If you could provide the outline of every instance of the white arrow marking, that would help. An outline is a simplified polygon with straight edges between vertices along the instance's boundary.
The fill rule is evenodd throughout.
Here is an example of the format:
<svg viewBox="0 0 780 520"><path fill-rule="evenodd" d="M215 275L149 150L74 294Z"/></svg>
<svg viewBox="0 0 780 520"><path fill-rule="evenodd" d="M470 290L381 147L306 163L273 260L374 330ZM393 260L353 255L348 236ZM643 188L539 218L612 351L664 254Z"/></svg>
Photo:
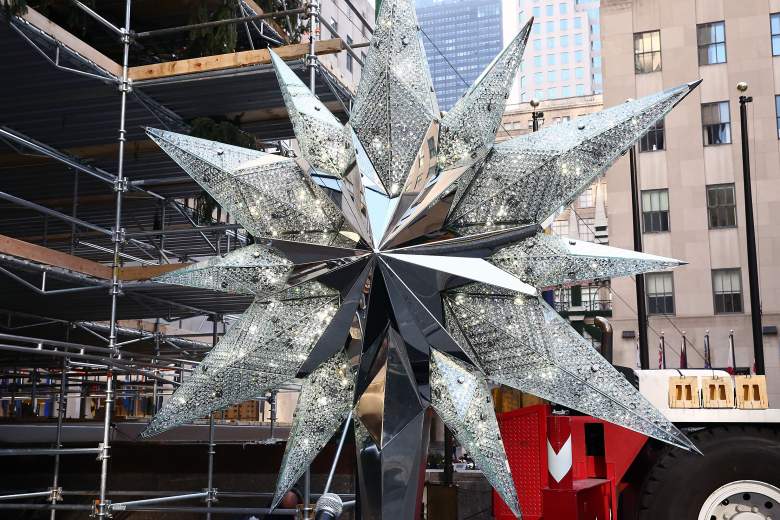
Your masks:
<svg viewBox="0 0 780 520"><path fill-rule="evenodd" d="M547 442L548 471L555 481L559 482L568 474L572 467L572 456L571 435L569 437L561 448L559 452L556 453L548 439Z"/></svg>

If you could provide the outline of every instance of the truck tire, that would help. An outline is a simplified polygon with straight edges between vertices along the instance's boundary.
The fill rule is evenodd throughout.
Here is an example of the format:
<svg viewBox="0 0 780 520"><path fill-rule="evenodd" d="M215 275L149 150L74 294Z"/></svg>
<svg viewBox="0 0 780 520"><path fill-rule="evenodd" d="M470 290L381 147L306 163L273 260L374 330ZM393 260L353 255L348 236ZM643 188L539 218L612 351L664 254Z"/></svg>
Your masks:
<svg viewBox="0 0 780 520"><path fill-rule="evenodd" d="M732 424L708 427L688 435L704 456L674 448L664 449L645 479L640 492L638 519L643 520L728 520L742 512L753 511L754 518L780 518L780 433L778 429L770 427Z"/></svg>

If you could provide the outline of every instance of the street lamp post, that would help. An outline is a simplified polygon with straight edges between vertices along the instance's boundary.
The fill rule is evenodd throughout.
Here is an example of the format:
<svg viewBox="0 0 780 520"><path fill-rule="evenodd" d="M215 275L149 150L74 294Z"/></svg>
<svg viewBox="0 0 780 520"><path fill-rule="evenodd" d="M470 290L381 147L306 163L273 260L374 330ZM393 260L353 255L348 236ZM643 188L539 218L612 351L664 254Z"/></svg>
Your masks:
<svg viewBox="0 0 780 520"><path fill-rule="evenodd" d="M529 103L533 110L531 115L532 117L532 131L535 132L539 130L539 121L544 119L544 113L536 110L540 104L540 101L534 98L529 101Z"/></svg>
<svg viewBox="0 0 780 520"><path fill-rule="evenodd" d="M765 374L763 344L763 333L756 247L755 227L753 211L752 192L749 155L749 149L747 117L747 104L753 101L752 97L744 95L748 88L748 84L744 81L737 84L737 90L743 94L739 96L740 112L741 142L744 191L745 223L747 248L752 330L755 366L756 373L760 375Z"/></svg>

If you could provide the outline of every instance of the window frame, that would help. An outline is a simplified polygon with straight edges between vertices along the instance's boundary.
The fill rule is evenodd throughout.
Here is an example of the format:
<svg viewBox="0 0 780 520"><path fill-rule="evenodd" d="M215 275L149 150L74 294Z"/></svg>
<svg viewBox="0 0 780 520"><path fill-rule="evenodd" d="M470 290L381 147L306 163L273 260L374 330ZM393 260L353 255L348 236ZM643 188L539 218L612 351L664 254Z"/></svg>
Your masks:
<svg viewBox="0 0 780 520"><path fill-rule="evenodd" d="M666 233L671 231L670 205L669 198L669 192L668 188L660 188L656 189L640 190L640 208L642 223L642 234ZM659 209L646 209L644 199L646 194L651 197L653 193L665 193L666 199L666 210L660 209L661 204L659 198ZM654 223L657 221L658 225L656 230L654 226L648 226L648 223ZM662 213L666 213L664 221ZM657 215L657 219L653 221L653 217ZM664 227L665 222L665 229L661 229Z"/></svg>
<svg viewBox="0 0 780 520"><path fill-rule="evenodd" d="M639 142L639 153L647 153L661 151L665 151L665 118L660 118L652 127L648 129L646 133L641 136ZM652 148L650 144L655 144L657 148ZM661 147L657 146L659 141L659 134Z"/></svg>
<svg viewBox="0 0 780 520"><path fill-rule="evenodd" d="M701 103L701 116L703 147L713 146L728 145L732 144L731 123L730 100L726 100L724 101L718 101L705 103ZM729 118L727 122L720 121L717 123L709 123L705 124L704 119L704 113L705 107L717 105L719 106L725 103L727 107L727 113ZM728 136L728 142L707 142L708 129L715 126L724 124L726 125Z"/></svg>
<svg viewBox="0 0 780 520"><path fill-rule="evenodd" d="M354 62L353 64L354 59L350 53L346 53L346 68L349 73L353 73L354 71ZM351 46L353 44L353 40L351 36L349 35L346 36L347 44Z"/></svg>
<svg viewBox="0 0 780 520"><path fill-rule="evenodd" d="M697 24L696 28L697 34L697 54L699 66L707 66L727 63L726 25L724 19L719 21ZM712 42L702 44L700 38L700 29L707 29L721 24L723 28L723 40ZM716 47L722 44L723 50L723 61L718 61L702 63L702 49L708 49L711 47ZM707 52L707 56L709 56L709 52ZM717 50L716 52L716 59L717 57Z"/></svg>
<svg viewBox="0 0 780 520"><path fill-rule="evenodd" d="M634 62L634 70L635 74L648 74L663 71L663 65L661 33L659 28L654 30L638 32L633 34ZM645 50L643 45L641 52L638 48L637 44L644 41L644 35L650 35L650 50ZM651 65L650 70L644 70L644 62L642 58L649 56ZM656 32L658 36L658 49L653 51L653 36ZM654 59L653 58L656 53L658 56L658 67L653 66ZM641 61L642 66L639 65Z"/></svg>
<svg viewBox="0 0 780 520"><path fill-rule="evenodd" d="M711 276L713 303L713 314L717 315L726 314L744 314L744 295L741 270L740 266L735 268L727 268L711 269ZM722 273L736 273L739 281L739 290L737 293L733 292L733 286L731 292L726 292L716 293L716 275ZM718 296L724 296L728 295L733 298L735 294L738 294L739 310L733 310L734 306L734 301L731 302L732 310L725 310L726 304L724 299L722 300L724 305L724 310L718 310Z"/></svg>
<svg viewBox="0 0 780 520"><path fill-rule="evenodd" d="M733 229L738 227L737 205L735 183L718 183L718 184L705 185L706 197L707 216L708 224L708 229L712 230L723 229ZM733 225L712 225L712 209L728 208L731 207L733 214ZM710 194L711 190L721 190L726 187L731 188L733 204L718 204L712 205Z"/></svg>
<svg viewBox="0 0 780 520"><path fill-rule="evenodd" d="M780 11L775 13L770 13L770 44L772 52L772 56L780 56L780 32L777 33L771 32L773 31L772 22L774 17L778 22L778 27L779 31L780 31ZM777 54L775 51L775 41L779 42L778 43L777 48Z"/></svg>
<svg viewBox="0 0 780 520"><path fill-rule="evenodd" d="M672 316L676 314L676 304L674 274L668 270L660 272L648 273L644 275L645 279L645 296L647 312L648 315L665 316ZM668 277L671 282L671 292L655 293L657 295L652 297L649 285L650 281L663 277ZM652 310L651 299L667 298L671 295L671 312L667 307L667 301L664 301L663 308L663 312L656 312Z"/></svg>
<svg viewBox="0 0 780 520"><path fill-rule="evenodd" d="M780 139L780 95L775 95L776 120L776 124L778 136L778 139ZM780 13L777 14L780 16Z"/></svg>

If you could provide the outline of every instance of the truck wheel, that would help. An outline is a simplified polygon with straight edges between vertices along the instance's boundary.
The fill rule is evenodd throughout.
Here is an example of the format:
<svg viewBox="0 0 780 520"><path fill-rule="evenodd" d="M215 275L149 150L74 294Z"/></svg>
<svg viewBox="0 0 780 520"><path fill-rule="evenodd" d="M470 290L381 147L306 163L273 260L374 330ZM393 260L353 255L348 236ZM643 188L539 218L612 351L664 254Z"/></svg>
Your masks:
<svg viewBox="0 0 780 520"><path fill-rule="evenodd" d="M705 428L688 436L704 455L694 454L671 448L665 450L647 475L640 493L639 520L765 520L780 518L780 431L768 427L740 425L721 425Z"/></svg>

